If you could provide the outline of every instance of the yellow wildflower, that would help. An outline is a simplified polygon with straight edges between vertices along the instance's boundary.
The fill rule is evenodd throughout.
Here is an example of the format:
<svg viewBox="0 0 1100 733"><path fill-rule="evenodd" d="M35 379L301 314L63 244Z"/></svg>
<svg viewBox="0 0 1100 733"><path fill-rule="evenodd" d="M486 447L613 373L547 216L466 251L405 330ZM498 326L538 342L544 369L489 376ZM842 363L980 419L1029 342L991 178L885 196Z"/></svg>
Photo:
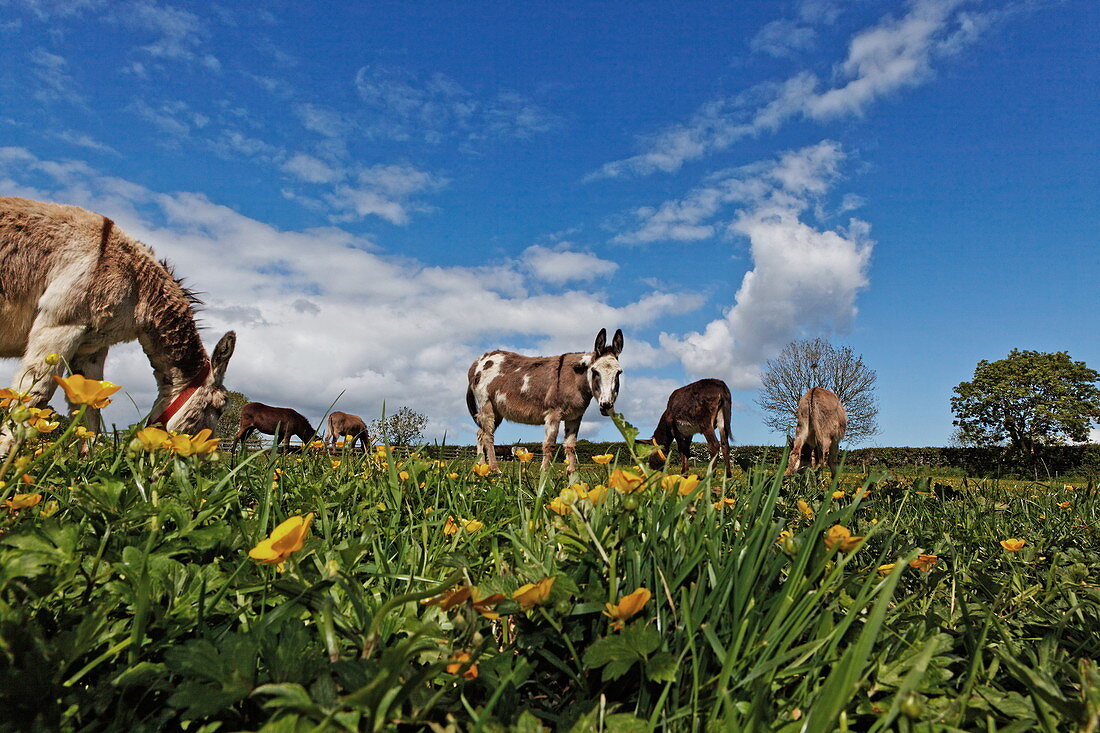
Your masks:
<svg viewBox="0 0 1100 733"><path fill-rule="evenodd" d="M837 490L832 493L832 499L842 499L846 495L844 490Z"/></svg>
<svg viewBox="0 0 1100 733"><path fill-rule="evenodd" d="M546 577L536 583L529 583L522 586L514 592L512 596L524 610L528 610L545 602L549 597L553 585L556 577Z"/></svg>
<svg viewBox="0 0 1100 733"><path fill-rule="evenodd" d="M608 488L603 485L598 485L588 491L585 497L584 497L594 505L602 505L606 499Z"/></svg>
<svg viewBox="0 0 1100 733"><path fill-rule="evenodd" d="M928 572L938 561L938 556L929 554L920 554L918 558L910 561L909 566L914 568L922 572Z"/></svg>
<svg viewBox="0 0 1100 733"><path fill-rule="evenodd" d="M187 456L213 453L217 448L220 438L211 438L212 433L211 429L204 429L193 436L181 433L172 435L168 442L171 449L181 456Z"/></svg>
<svg viewBox="0 0 1100 733"><path fill-rule="evenodd" d="M1000 541L1000 545L1006 550L1012 552L1018 551L1024 547L1026 543L1025 539L1012 538Z"/></svg>
<svg viewBox="0 0 1100 733"><path fill-rule="evenodd" d="M607 453L609 454L605 454L597 455L593 456L593 461L600 465L606 465L610 463L614 458L613 454Z"/></svg>
<svg viewBox="0 0 1100 733"><path fill-rule="evenodd" d="M283 571L287 560L292 554L302 548L314 515L310 513L304 517L300 516L290 517L275 528L268 538L264 539L249 551L249 556L264 564L275 564L279 572Z"/></svg>
<svg viewBox="0 0 1100 733"><path fill-rule="evenodd" d="M573 511L571 506L563 501L560 497L556 497L546 505L549 510L563 516L568 514Z"/></svg>
<svg viewBox="0 0 1100 733"><path fill-rule="evenodd" d="M74 431L74 435L78 438L83 439L94 439L96 435L94 432L88 430L85 426L82 425L77 427Z"/></svg>
<svg viewBox="0 0 1100 733"><path fill-rule="evenodd" d="M448 473L446 477L450 480L454 481L458 479L460 475L456 472L450 472L452 473Z"/></svg>
<svg viewBox="0 0 1100 733"><path fill-rule="evenodd" d="M146 452L153 452L165 448L170 442L171 435L166 431L157 427L147 427L138 431L135 435L135 439Z"/></svg>
<svg viewBox="0 0 1100 733"><path fill-rule="evenodd" d="M519 461L524 462L528 462L532 460L534 454L530 451L524 448L516 448L514 451L514 455Z"/></svg>
<svg viewBox="0 0 1100 733"><path fill-rule="evenodd" d="M403 470L398 473L398 478L402 481L406 481L410 478L410 474L406 471Z"/></svg>
<svg viewBox="0 0 1100 733"><path fill-rule="evenodd" d="M896 563L891 563L878 566L877 570L879 574L886 575L893 571L896 566Z"/></svg>
<svg viewBox="0 0 1100 733"><path fill-rule="evenodd" d="M466 651L462 651L455 654L450 663L446 665L446 672L449 674L457 674L461 668L469 663L471 656ZM463 679L476 679L478 676L478 668L476 664L470 664L462 674Z"/></svg>
<svg viewBox="0 0 1100 733"><path fill-rule="evenodd" d="M718 510L721 510L728 506L731 506L736 503L735 499L731 497L722 497L713 504L714 508Z"/></svg>
<svg viewBox="0 0 1100 733"><path fill-rule="evenodd" d="M682 496L686 496L692 493L700 483L699 477L695 474L680 478L678 492Z"/></svg>
<svg viewBox="0 0 1100 733"><path fill-rule="evenodd" d="M863 536L853 536L847 528L842 525L834 525L825 534L824 541L828 549L832 549L838 545L843 552L849 552L857 548L864 538Z"/></svg>
<svg viewBox="0 0 1100 733"><path fill-rule="evenodd" d="M608 484L610 488L614 489L621 493L627 494L643 490L645 481L644 477L636 473L619 469L614 469L610 475Z"/></svg>
<svg viewBox="0 0 1100 733"><path fill-rule="evenodd" d="M475 533L485 525L481 522L476 520L459 519L456 523L454 516L449 515L445 522L443 531L445 535L452 535L457 533L460 529L464 529L469 533Z"/></svg>
<svg viewBox="0 0 1100 733"><path fill-rule="evenodd" d="M797 506L799 510L805 517L808 521L813 521L814 517L814 513L810 506L805 501L801 499L797 501Z"/></svg>
<svg viewBox="0 0 1100 733"><path fill-rule="evenodd" d="M101 409L107 406L111 401L110 396L122 388L104 380L90 380L79 374L74 374L67 378L53 376L54 380L61 386L70 402L79 405L87 405L96 409Z"/></svg>
<svg viewBox="0 0 1100 733"><path fill-rule="evenodd" d="M495 620L500 618L500 614L495 611L495 607L508 599L504 594L496 593L483 597L479 597L479 592L477 587L473 587L472 603L475 610L482 616L491 620Z"/></svg>
<svg viewBox="0 0 1100 733"><path fill-rule="evenodd" d="M42 495L38 493L17 494L4 502L4 506L8 508L9 513L14 514L22 510L31 508L39 504L42 499Z"/></svg>
<svg viewBox="0 0 1100 733"><path fill-rule="evenodd" d="M621 598L618 604L605 603L605 609L602 613L612 619L611 628L616 631L622 629L626 621L639 612L642 608L651 598L651 592L644 587L640 587L630 594Z"/></svg>
<svg viewBox="0 0 1100 733"><path fill-rule="evenodd" d="M1072 505L1069 501L1065 501L1057 504L1058 507L1063 508L1068 508Z"/></svg>
<svg viewBox="0 0 1100 733"><path fill-rule="evenodd" d="M490 466L487 464L478 464L473 467L473 472L477 475L483 477L487 476L490 472Z"/></svg>

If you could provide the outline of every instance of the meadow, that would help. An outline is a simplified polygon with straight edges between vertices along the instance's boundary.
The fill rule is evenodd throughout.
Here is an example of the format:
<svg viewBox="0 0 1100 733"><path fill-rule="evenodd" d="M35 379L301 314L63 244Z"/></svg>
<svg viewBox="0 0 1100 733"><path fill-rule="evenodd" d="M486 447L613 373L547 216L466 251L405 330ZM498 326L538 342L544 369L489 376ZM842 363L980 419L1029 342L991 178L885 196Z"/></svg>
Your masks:
<svg viewBox="0 0 1100 733"><path fill-rule="evenodd" d="M229 456L200 439L143 432L99 438L81 458L77 430L58 427L26 441L4 463L0 536L0 728L6 730L556 730L591 731L680 730L828 731L1097 730L1100 723L1100 500L1093 484L909 479L888 473L784 476L771 466L738 471L728 480L696 463L697 481L648 471L627 423L619 452L584 465L573 487L559 464L542 476L535 461L505 461L501 474L480 475L468 461L436 462L413 451L333 454L314 448L281 455L268 451Z"/></svg>

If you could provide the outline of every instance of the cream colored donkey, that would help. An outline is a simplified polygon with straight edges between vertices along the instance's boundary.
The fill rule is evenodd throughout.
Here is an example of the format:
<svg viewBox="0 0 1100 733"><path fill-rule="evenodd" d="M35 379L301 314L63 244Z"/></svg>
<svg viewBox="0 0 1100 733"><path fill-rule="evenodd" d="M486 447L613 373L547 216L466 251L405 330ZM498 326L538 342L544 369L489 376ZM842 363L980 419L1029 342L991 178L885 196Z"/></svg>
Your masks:
<svg viewBox="0 0 1100 733"><path fill-rule="evenodd" d="M12 387L33 396L32 406L47 404L57 386L52 378L68 361L74 373L101 380L109 346L138 339L152 366L159 390L150 422L182 433L214 428L226 404L225 371L235 346L235 332L225 333L209 359L200 338L193 313L194 298L174 276L167 264L156 260L151 250L116 227L110 219L77 207L38 202L22 198L0 197L0 357L23 358ZM10 450L11 434L0 434L0 456ZM55 352L64 360L59 366L47 366L45 358ZM99 414L88 416L89 427L98 428Z"/></svg>

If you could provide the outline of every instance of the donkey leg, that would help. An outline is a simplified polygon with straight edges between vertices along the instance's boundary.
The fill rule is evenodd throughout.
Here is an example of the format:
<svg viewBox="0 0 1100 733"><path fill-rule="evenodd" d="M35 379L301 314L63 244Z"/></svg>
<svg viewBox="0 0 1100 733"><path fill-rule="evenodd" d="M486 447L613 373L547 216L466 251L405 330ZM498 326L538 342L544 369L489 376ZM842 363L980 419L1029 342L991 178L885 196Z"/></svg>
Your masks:
<svg viewBox="0 0 1100 733"><path fill-rule="evenodd" d="M478 412L477 421L479 426L478 435L478 464L486 463L494 471L499 470L497 465L494 442L495 429L500 422L496 415L491 403L486 401Z"/></svg>
<svg viewBox="0 0 1100 733"><path fill-rule="evenodd" d="M104 370L108 349L105 347L95 352L89 353L79 353L74 356L70 364L72 372L82 374L85 378L95 380L103 380ZM89 407L85 412L84 423L86 428L94 432L102 432L102 424L100 410ZM70 404L71 409L77 406Z"/></svg>
<svg viewBox="0 0 1100 733"><path fill-rule="evenodd" d="M557 439L561 418L559 414L552 413L545 418L545 435L543 445L543 451L542 470L545 471L549 469Z"/></svg>
<svg viewBox="0 0 1100 733"><path fill-rule="evenodd" d="M581 423L581 419L577 419L570 421L565 421L564 425L565 427L564 447L567 465L567 472L574 473L577 469L576 446L579 430Z"/></svg>
<svg viewBox="0 0 1100 733"><path fill-rule="evenodd" d="M801 461L804 439L800 434L795 439L791 447L788 460L788 466L783 475L790 475L798 471L801 465Z"/></svg>
<svg viewBox="0 0 1100 733"><path fill-rule="evenodd" d="M688 474L692 440L692 435L683 436L677 433L676 438L677 449L680 454L681 462L681 475L685 476Z"/></svg>
<svg viewBox="0 0 1100 733"><path fill-rule="evenodd" d="M720 451L720 445L713 429L709 430L705 430L702 434L707 442L708 452L710 457L709 461L713 469L716 464Z"/></svg>

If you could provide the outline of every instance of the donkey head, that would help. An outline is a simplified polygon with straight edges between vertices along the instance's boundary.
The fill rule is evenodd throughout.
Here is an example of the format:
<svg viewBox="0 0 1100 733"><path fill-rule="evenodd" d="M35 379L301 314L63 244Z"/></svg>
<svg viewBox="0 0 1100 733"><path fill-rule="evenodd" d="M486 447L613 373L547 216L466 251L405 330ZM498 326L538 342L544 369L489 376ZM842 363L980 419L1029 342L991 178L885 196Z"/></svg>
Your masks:
<svg viewBox="0 0 1100 733"><path fill-rule="evenodd" d="M204 379L199 383L194 385L194 390L178 410L166 420L165 429L188 433L194 433L206 428L214 430L228 401L228 391L224 385L225 372L235 348L236 338L235 332L229 331L219 340L210 358L209 369Z"/></svg>
<svg viewBox="0 0 1100 733"><path fill-rule="evenodd" d="M606 329L601 329L596 338L593 353L586 356L586 375L592 395L597 401L601 414L606 416L614 413L614 406L618 393L622 370L618 357L622 350L624 338L621 329L617 330L609 347L606 343Z"/></svg>

